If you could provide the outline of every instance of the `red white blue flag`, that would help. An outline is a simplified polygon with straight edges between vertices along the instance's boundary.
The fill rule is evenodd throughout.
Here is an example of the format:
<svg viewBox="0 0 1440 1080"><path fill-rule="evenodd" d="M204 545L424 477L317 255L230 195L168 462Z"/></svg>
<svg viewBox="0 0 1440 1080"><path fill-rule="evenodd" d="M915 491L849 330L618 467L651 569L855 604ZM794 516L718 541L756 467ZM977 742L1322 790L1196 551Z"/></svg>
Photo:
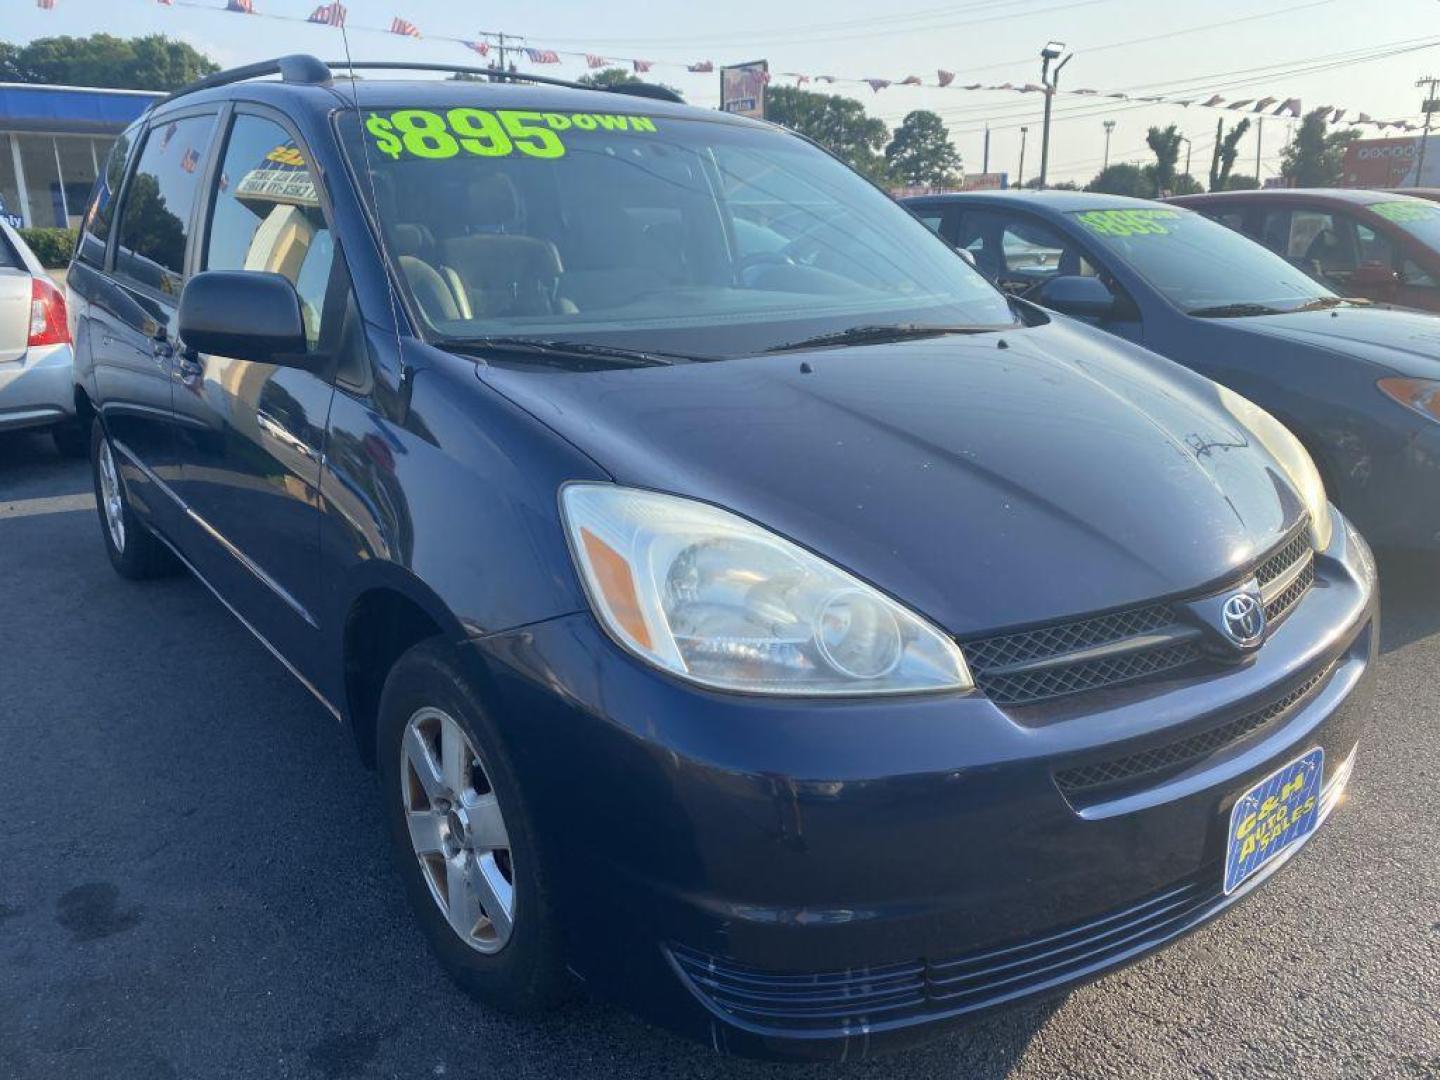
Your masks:
<svg viewBox="0 0 1440 1080"><path fill-rule="evenodd" d="M347 14L346 8L338 2L319 5L308 18L307 22L341 28L345 26Z"/></svg>
<svg viewBox="0 0 1440 1080"><path fill-rule="evenodd" d="M410 22L397 16L393 18L390 28L390 33L402 36L407 36L415 38L420 38L421 34L417 26Z"/></svg>

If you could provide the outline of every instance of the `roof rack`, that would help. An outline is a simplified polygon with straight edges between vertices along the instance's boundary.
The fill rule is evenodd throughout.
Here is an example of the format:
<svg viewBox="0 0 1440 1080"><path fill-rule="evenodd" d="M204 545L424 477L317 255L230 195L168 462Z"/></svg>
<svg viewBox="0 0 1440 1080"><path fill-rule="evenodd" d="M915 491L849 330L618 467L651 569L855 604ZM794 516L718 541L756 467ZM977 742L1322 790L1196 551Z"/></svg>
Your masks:
<svg viewBox="0 0 1440 1080"><path fill-rule="evenodd" d="M331 68L313 56L305 54L292 54L272 60L262 61L214 73L179 88L156 104L162 104L191 93L261 77L279 74L285 82L312 85L329 85L332 80Z"/></svg>
<svg viewBox="0 0 1440 1080"><path fill-rule="evenodd" d="M293 54L226 70L201 78L173 92L156 103L156 106L195 92L277 74L288 84L327 86L334 84L332 69L349 70L412 70L446 72L514 81L522 81L574 89L617 93L681 103L683 97L661 85L641 82L607 86L596 86L522 72L429 62L343 61L324 62L309 54Z"/></svg>
<svg viewBox="0 0 1440 1080"><path fill-rule="evenodd" d="M465 66L434 62L386 61L327 61L330 68L353 70L413 70L447 72L514 81L522 81L582 90L620 93L684 104L684 100L678 93L658 84L639 82L606 86L592 85L528 73L488 67Z"/></svg>

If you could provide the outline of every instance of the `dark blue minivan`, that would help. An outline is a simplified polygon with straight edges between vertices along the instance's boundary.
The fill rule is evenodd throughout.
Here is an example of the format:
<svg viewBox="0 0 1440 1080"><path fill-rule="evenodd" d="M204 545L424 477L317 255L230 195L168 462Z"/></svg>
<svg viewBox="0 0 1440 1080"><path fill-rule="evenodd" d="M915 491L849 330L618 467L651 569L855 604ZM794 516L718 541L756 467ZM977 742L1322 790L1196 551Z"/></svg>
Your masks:
<svg viewBox="0 0 1440 1080"><path fill-rule="evenodd" d="M776 1057L855 1057L906 1044L988 1011L1091 978L1171 941L1248 895L1302 848L1341 800L1365 731L1378 621L1374 563L1293 435L1256 405L1148 351L1001 293L883 193L808 142L765 124L678 104L656 87L595 90L491 73L492 81L337 79L319 60L296 56L224 74L160 103L119 141L90 207L69 279L81 412L90 418L102 541L118 572L139 579L185 566L352 732L363 759L377 768L399 876L443 969L485 1002L516 1011L544 1008L583 983L723 1052Z"/></svg>

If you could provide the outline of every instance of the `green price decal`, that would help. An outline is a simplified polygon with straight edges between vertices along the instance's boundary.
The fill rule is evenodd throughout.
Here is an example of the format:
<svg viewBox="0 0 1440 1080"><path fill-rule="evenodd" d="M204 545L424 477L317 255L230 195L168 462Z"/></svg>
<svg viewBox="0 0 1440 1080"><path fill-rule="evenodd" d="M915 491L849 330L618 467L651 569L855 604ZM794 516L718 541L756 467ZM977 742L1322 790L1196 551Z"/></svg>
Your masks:
<svg viewBox="0 0 1440 1080"><path fill-rule="evenodd" d="M442 113L417 109L398 110L383 115L372 112L364 123L379 152L397 161L402 154L421 159L448 159L462 152L478 156L501 157L517 152L537 158L559 158L567 151L559 132L572 131L610 131L657 132L655 122L647 117L620 114L552 113L510 110L489 111L461 106Z"/></svg>
<svg viewBox="0 0 1440 1080"><path fill-rule="evenodd" d="M1136 209L1132 210L1097 210L1084 212L1077 215L1080 222L1092 231L1105 236L1121 238L1151 235L1168 235L1170 230L1165 226L1167 221L1177 219L1180 215L1177 211L1162 209Z"/></svg>
<svg viewBox="0 0 1440 1080"><path fill-rule="evenodd" d="M1369 209L1390 221L1401 223L1427 220L1440 212L1440 207L1426 203L1401 201L1370 204Z"/></svg>

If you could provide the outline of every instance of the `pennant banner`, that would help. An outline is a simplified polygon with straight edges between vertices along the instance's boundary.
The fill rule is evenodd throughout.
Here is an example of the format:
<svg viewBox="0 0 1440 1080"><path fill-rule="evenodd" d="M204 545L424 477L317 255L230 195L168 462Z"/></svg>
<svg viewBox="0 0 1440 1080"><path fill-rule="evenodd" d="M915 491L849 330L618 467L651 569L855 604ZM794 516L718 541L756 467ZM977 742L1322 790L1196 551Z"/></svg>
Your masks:
<svg viewBox="0 0 1440 1080"><path fill-rule="evenodd" d="M1050 93L1134 103L1242 111L1291 118L1303 116L1302 99L1270 96L1229 100L1217 93L1205 98L1173 98L1162 95L1136 96L1123 92L1104 92L1090 88L1048 91L1045 86L1033 83L1018 85L1008 82L996 85L977 82L957 84L957 71L939 68L932 83L912 73L899 79L842 77L791 72L784 73L798 87L816 83L868 86L875 95L893 87L930 87L954 91L1035 94ZM397 15L385 26L349 26L347 8L338 0L319 4L305 17L256 10L256 0L180 0L179 7L250 15L358 31L421 38L417 24ZM562 57L572 57L591 69L628 65L635 73L649 73L657 66L703 75L717 71L714 61L707 59L686 63L532 47L515 50L533 64L549 65L562 63ZM1408 119L1375 120L1370 114L1328 105L1318 110L1330 123L1414 130L1418 127ZM499 33L482 31L475 40L441 35L429 39L456 43L483 57L489 57ZM55 10L58 0L35 0L38 9ZM176 8L176 0L155 0L161 6Z"/></svg>

